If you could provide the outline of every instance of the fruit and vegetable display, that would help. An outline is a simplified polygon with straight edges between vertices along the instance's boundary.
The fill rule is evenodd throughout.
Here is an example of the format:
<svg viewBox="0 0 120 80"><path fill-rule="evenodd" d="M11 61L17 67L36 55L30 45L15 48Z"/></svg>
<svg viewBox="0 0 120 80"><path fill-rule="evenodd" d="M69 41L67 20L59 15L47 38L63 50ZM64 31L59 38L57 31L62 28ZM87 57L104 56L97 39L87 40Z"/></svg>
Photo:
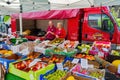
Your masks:
<svg viewBox="0 0 120 80"><path fill-rule="evenodd" d="M90 60L95 60L95 59L93 55L89 55L83 54L78 53L77 55L76 53L74 57L77 58L84 58Z"/></svg>
<svg viewBox="0 0 120 80"><path fill-rule="evenodd" d="M33 60L32 59L28 59L30 60L21 61L17 63L14 64L15 68L18 68L16 69L22 70L28 72L31 70L34 71L36 71L45 67L48 65L47 63L40 61L33 63ZM31 67L31 65L32 65L32 66Z"/></svg>
<svg viewBox="0 0 120 80"><path fill-rule="evenodd" d="M38 44L37 43L29 41L30 42L25 42L21 44L20 43L19 51L21 51L27 48L28 48L29 52L33 52L34 51L34 47Z"/></svg>
<svg viewBox="0 0 120 80"><path fill-rule="evenodd" d="M0 54L3 55L9 55L13 54L13 52L9 50L0 50Z"/></svg>
<svg viewBox="0 0 120 80"><path fill-rule="evenodd" d="M38 52L45 53L46 48L47 49L51 49L53 46L47 44L51 41L44 41L38 44L34 47L34 51Z"/></svg>
<svg viewBox="0 0 120 80"><path fill-rule="evenodd" d="M118 56L120 56L120 52L119 52L116 50L112 50L111 53L111 55Z"/></svg>
<svg viewBox="0 0 120 80"><path fill-rule="evenodd" d="M3 58L10 60L16 60L21 58L22 56L15 54L11 51L9 50L0 50L0 57Z"/></svg>
<svg viewBox="0 0 120 80"><path fill-rule="evenodd" d="M83 67L79 64L77 64L72 70L72 72L76 72L82 74L93 77L94 78L96 78L102 80L103 77L104 79L105 71L106 70L102 70L94 68L87 68L89 69L81 68Z"/></svg>
<svg viewBox="0 0 120 80"><path fill-rule="evenodd" d="M65 40L61 38L56 38L48 43L51 45L57 45L63 42Z"/></svg>
<svg viewBox="0 0 120 80"><path fill-rule="evenodd" d="M37 58L42 54L37 52L36 52L32 52L28 54L27 57L31 59L33 59Z"/></svg>
<svg viewBox="0 0 120 80"><path fill-rule="evenodd" d="M119 51L115 50L111 50L111 44L110 42L100 41L95 41L92 45L90 44L82 44L77 41L73 41L56 38L57 39L55 39L51 41L48 40L36 42L37 41L30 41L19 43L15 45L11 44L7 45L11 48L7 49L1 48L0 51L0 58L0 63L2 62L6 69L9 68L8 69L7 71L18 76L27 80L31 80L29 79L36 80L42 80L37 78L42 74L45 76L43 77L47 80L94 80L98 79L99 80L103 80L104 77L105 79L105 72L108 71L111 73L112 73L118 77L119 71L120 58L118 57L120 56ZM55 66L57 66L57 68L55 71L51 71L54 67ZM111 57L109 56L117 56L118 58ZM6 61L2 60L3 59L7 60L7 64L6 66ZM55 65L53 66L48 66L52 64ZM109 61L110 58L114 60ZM103 70L106 69L108 70ZM14 72L17 71L16 73ZM46 75L43 74L48 74Z"/></svg>
<svg viewBox="0 0 120 80"><path fill-rule="evenodd" d="M73 41L68 40L64 41L61 45L60 43L59 47L67 49L70 48L76 48L79 43L78 41Z"/></svg>
<svg viewBox="0 0 120 80"><path fill-rule="evenodd" d="M94 77L100 80L104 79L105 74L105 70L93 69L88 69L87 73L88 71L88 74L86 75L93 77Z"/></svg>
<svg viewBox="0 0 120 80"><path fill-rule="evenodd" d="M56 80L61 80L61 78L65 76L67 72L66 71L56 70L55 72L44 77L48 80L55 80L58 79Z"/></svg>
<svg viewBox="0 0 120 80"><path fill-rule="evenodd" d="M64 68L68 70L72 69L75 65L75 63L73 63L69 60L68 60L64 63L63 68Z"/></svg>
<svg viewBox="0 0 120 80"><path fill-rule="evenodd" d="M87 69L83 68L82 67L80 64L76 64L78 65L74 65L76 66L72 68L74 69L70 70L73 72L77 72L85 75L87 74Z"/></svg>
<svg viewBox="0 0 120 80"><path fill-rule="evenodd" d="M22 58L23 57L16 54L12 54L10 55L4 55L0 58L2 58L10 60L17 60Z"/></svg>
<svg viewBox="0 0 120 80"><path fill-rule="evenodd" d="M44 56L41 58L39 58L43 61L50 63L60 63L64 61L65 57L66 56L58 55L52 55L51 57L49 56Z"/></svg>
<svg viewBox="0 0 120 80"><path fill-rule="evenodd" d="M64 61L65 57L60 55L58 56L59 55L54 55L50 58L49 62L51 63L55 62L56 63L60 63Z"/></svg>
<svg viewBox="0 0 120 80"><path fill-rule="evenodd" d="M77 47L81 52L82 53L89 54L89 51L91 47L89 46L91 45L83 44L82 45Z"/></svg>
<svg viewBox="0 0 120 80"><path fill-rule="evenodd" d="M110 54L111 50L110 52L111 48L111 42L97 41L95 41L92 46L90 52L89 50L89 54L96 55L97 55L102 58L105 58Z"/></svg>
<svg viewBox="0 0 120 80"><path fill-rule="evenodd" d="M94 79L90 78L80 75L74 74L76 73L68 72L65 77L60 80L92 80Z"/></svg>
<svg viewBox="0 0 120 80"><path fill-rule="evenodd" d="M58 47L56 47L52 50L57 53L58 53L62 51L63 51L63 49Z"/></svg>

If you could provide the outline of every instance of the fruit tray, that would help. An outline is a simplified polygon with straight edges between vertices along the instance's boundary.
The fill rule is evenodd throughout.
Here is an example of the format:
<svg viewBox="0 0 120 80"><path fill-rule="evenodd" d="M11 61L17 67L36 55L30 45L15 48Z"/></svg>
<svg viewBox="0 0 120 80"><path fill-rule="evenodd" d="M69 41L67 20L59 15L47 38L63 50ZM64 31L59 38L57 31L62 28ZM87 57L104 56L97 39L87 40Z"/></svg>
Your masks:
<svg viewBox="0 0 120 80"><path fill-rule="evenodd" d="M63 69L66 71L70 71L76 64L77 63L73 63L71 62L75 59L74 58L68 57L66 57L63 63ZM77 62L80 62L80 58L79 61Z"/></svg>
<svg viewBox="0 0 120 80"><path fill-rule="evenodd" d="M74 73L76 73L80 75L82 75L88 77L93 78L93 80L104 80L105 74L105 70L103 68L102 70L93 68L84 69L79 65L81 64L78 64L74 66L70 71Z"/></svg>
<svg viewBox="0 0 120 80"><path fill-rule="evenodd" d="M59 47L66 48L76 48L79 43L78 41L74 41L66 40L61 44L60 43Z"/></svg>
<svg viewBox="0 0 120 80"><path fill-rule="evenodd" d="M65 41L63 40L65 39L59 38L57 38L53 40L48 43L48 45L52 46L56 46Z"/></svg>
<svg viewBox="0 0 120 80"><path fill-rule="evenodd" d="M17 60L11 59L10 60L5 58L0 57L0 63L5 66L6 70L8 70L9 66L9 65L11 62L15 62ZM19 54L16 54L22 57L19 59L25 59L26 57L27 56L23 56Z"/></svg>
<svg viewBox="0 0 120 80"><path fill-rule="evenodd" d="M64 77L60 80L96 80L94 78L88 77L81 74L74 73L70 72L68 72L65 77Z"/></svg>
<svg viewBox="0 0 120 80"><path fill-rule="evenodd" d="M47 72L51 70L54 68L55 64L49 64L49 65L47 65L47 66L41 69L38 70L36 71L32 71L31 69L30 71L27 72L16 68L16 69L14 65L16 63L20 62L20 61L17 61L17 62L10 63L10 68L9 68L9 71L11 73L26 80L38 80L39 79L39 76L40 74L45 74ZM27 59L26 59L27 60ZM22 60L21 61L22 61Z"/></svg>
<svg viewBox="0 0 120 80"><path fill-rule="evenodd" d="M65 76L67 72L65 71L58 70L56 66L55 65L54 69L53 69L50 71L43 75L41 75L39 76L39 80L57 80L55 79L60 80L61 80L63 76L64 77Z"/></svg>
<svg viewBox="0 0 120 80"><path fill-rule="evenodd" d="M57 70L57 66L55 65L53 69L47 72L45 73L47 74L42 74L39 76L39 80L47 80L43 77L53 73Z"/></svg>
<svg viewBox="0 0 120 80"><path fill-rule="evenodd" d="M55 73L57 71L57 67L55 66L54 69L51 70L52 70L46 73L46 74L42 74L39 76L39 80L49 80L51 77L50 77L51 74ZM86 76L82 74L75 73L78 77L82 77L82 79L85 79L85 80L97 80L95 78L91 78L92 77ZM67 80L67 79L64 79L65 77L68 76L69 72L68 73L66 71L64 71L65 72L65 74L62 74L63 75L63 77L61 77L60 79L57 79L57 80ZM54 78L50 80L56 80L56 78L53 76ZM49 78L47 79L46 76L49 76ZM59 76L58 74L60 73L54 75L58 75ZM61 75L61 74L60 74ZM59 77L58 78L59 78Z"/></svg>

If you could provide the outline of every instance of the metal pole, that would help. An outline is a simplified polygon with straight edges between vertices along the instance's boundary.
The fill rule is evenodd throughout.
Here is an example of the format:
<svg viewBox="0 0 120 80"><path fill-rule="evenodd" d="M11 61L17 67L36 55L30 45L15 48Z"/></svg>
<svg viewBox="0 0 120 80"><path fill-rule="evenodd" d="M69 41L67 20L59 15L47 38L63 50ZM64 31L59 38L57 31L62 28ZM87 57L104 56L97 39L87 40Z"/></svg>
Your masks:
<svg viewBox="0 0 120 80"><path fill-rule="evenodd" d="M20 34L21 36L23 31L22 24L22 5L20 5L20 10L19 17L20 29Z"/></svg>

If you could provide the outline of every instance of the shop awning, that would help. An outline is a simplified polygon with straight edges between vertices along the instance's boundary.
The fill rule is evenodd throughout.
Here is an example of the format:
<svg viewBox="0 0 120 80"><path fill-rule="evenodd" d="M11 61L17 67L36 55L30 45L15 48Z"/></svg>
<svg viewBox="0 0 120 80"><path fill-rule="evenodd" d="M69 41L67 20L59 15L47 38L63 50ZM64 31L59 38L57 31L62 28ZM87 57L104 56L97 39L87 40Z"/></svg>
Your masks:
<svg viewBox="0 0 120 80"><path fill-rule="evenodd" d="M25 12L27 13L22 13L22 18L25 19L63 19L76 17L79 11L79 9L69 9L67 10L54 10L46 11L32 12L27 12L29 13ZM19 14L12 14L11 16L16 19L19 19Z"/></svg>

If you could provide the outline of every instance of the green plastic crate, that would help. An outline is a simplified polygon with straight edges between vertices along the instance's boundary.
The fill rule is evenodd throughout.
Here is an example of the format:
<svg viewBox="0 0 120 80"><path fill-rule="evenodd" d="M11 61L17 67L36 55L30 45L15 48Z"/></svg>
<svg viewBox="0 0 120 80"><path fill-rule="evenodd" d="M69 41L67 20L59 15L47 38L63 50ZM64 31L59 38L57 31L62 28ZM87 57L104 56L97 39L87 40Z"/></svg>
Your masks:
<svg viewBox="0 0 120 80"><path fill-rule="evenodd" d="M50 56L53 54L64 55L70 57L71 57L78 52L77 51L76 49L72 51L68 52L60 51L62 52L55 52L55 51L51 49L47 49L45 52L45 55Z"/></svg>
<svg viewBox="0 0 120 80"><path fill-rule="evenodd" d="M26 80L24 79L19 77L13 74L9 73L7 73L5 77L5 80Z"/></svg>
<svg viewBox="0 0 120 80"><path fill-rule="evenodd" d="M41 75L39 74L44 74L49 71L53 69L55 65L56 64L51 64L46 67L36 71L31 71L27 72L20 70L16 68L15 68L13 64L16 63L15 61L14 63L10 63L9 72L24 79L27 80L38 80L39 76Z"/></svg>

